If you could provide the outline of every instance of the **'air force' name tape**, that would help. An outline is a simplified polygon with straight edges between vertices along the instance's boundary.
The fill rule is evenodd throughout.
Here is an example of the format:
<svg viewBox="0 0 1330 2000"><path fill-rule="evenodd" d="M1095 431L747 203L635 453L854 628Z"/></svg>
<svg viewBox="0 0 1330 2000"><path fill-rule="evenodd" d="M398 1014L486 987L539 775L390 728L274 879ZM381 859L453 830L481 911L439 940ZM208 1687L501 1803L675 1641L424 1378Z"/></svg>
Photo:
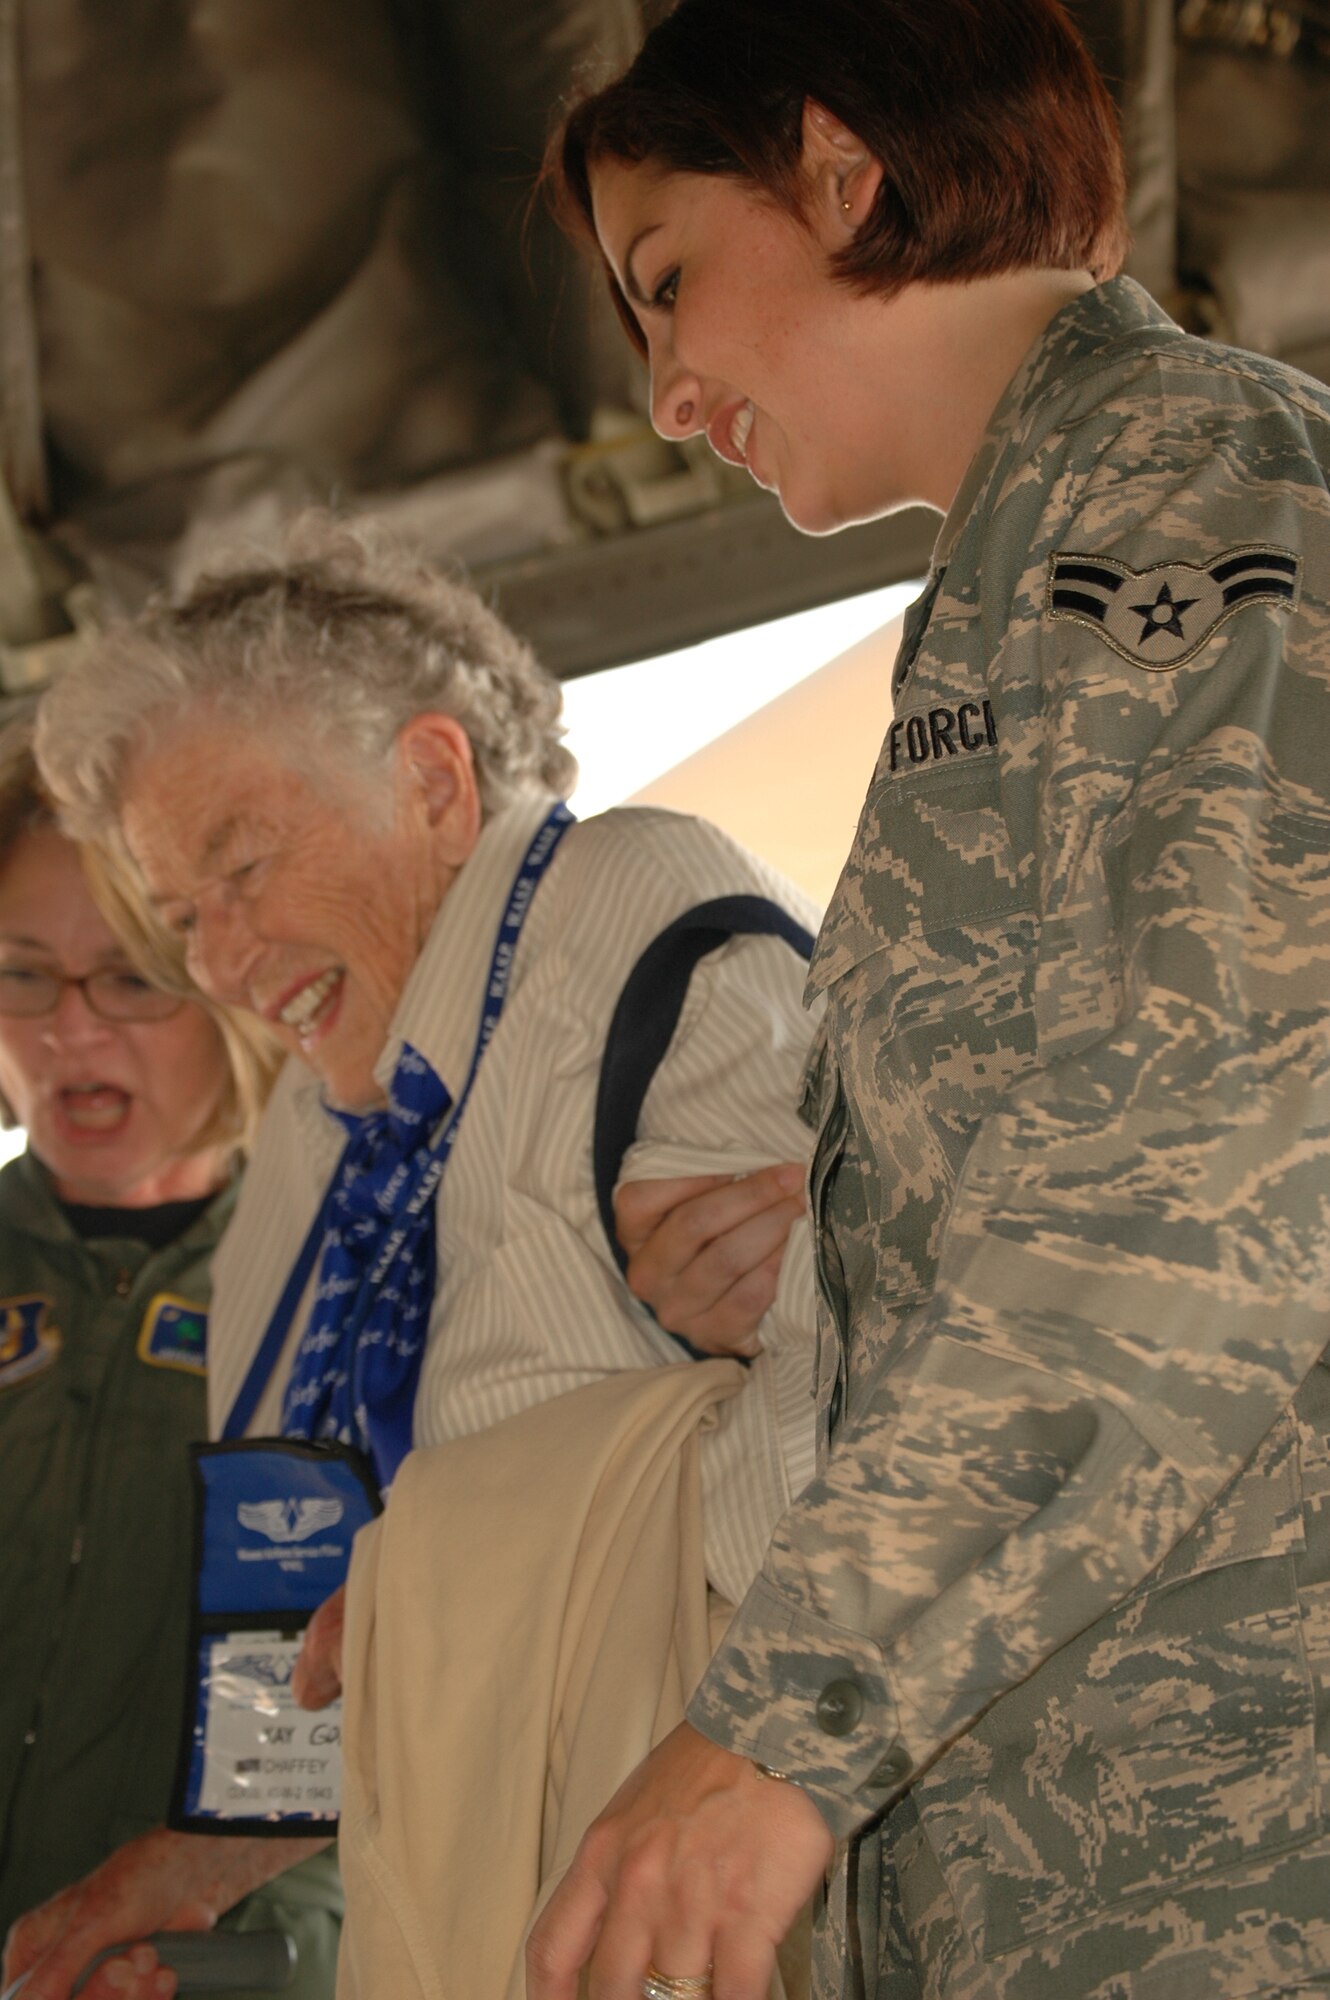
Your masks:
<svg viewBox="0 0 1330 2000"><path fill-rule="evenodd" d="M1169 672L1195 657L1221 623L1249 604L1269 604L1291 609L1297 602L1301 571L1300 557L1272 545L1231 548L1203 567L1183 562L1158 564L1139 571L1102 556L1064 552L1050 556L1045 605L1050 617L1080 623L1098 634L1121 657L1146 670Z"/></svg>
<svg viewBox="0 0 1330 2000"><path fill-rule="evenodd" d="M995 716L989 699L962 701L955 708L939 706L895 719L890 725L887 741L887 763L891 772L995 748L998 741Z"/></svg>

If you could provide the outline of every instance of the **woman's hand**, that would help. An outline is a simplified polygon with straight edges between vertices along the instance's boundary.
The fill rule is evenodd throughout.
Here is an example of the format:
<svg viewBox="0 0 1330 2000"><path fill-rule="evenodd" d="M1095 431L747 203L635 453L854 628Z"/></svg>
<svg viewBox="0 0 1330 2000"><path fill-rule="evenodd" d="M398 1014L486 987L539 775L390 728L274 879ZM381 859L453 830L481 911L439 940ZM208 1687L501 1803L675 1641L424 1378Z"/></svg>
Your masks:
<svg viewBox="0 0 1330 2000"><path fill-rule="evenodd" d="M833 1837L817 1808L795 1785L761 1776L750 1761L719 1748L684 1723L660 1744L624 1785L584 1838L570 1869L531 1932L527 1950L528 2000L576 2000L580 1969L590 1963L590 2000L639 2000L647 1966L674 1977L698 1976L712 1965L714 2000L766 2000L778 1946L819 1882L833 1855Z"/></svg>
<svg viewBox="0 0 1330 2000"><path fill-rule="evenodd" d="M344 1583L317 1608L306 1627L300 1652L294 1666L291 1685L294 1698L303 1708L314 1710L326 1707L342 1693L342 1653L344 1630L346 1587Z"/></svg>
<svg viewBox="0 0 1330 2000"><path fill-rule="evenodd" d="M805 1168L793 1163L767 1168L739 1179L722 1175L622 1183L615 1194L616 1229L629 1260L627 1276L630 1290L652 1308L661 1325L706 1353L754 1355L761 1350L756 1329L774 1300L789 1230L804 1211Z"/></svg>
<svg viewBox="0 0 1330 2000"><path fill-rule="evenodd" d="M19 1920L9 1932L3 1963L4 1985L29 1972L21 2000L67 2000L75 1981L98 1952L164 1930L206 1930L247 1893L329 1844L326 1839L274 1840L197 1835L157 1829L122 1846L97 1869ZM176 1975L160 1966L149 1946L136 1944L132 1952L105 1962L82 1990L79 2000L159 2000L176 1992Z"/></svg>
<svg viewBox="0 0 1330 2000"><path fill-rule="evenodd" d="M103 1961L89 1980L78 1989L80 2000L165 2000L177 1993L176 1973L161 1965L152 1947L141 1942L121 1954ZM48 1993L64 1994L72 1990L62 1973L59 1985L48 1985L49 1972L43 1967L18 1988L19 2000L35 2000L39 1993L43 2000Z"/></svg>

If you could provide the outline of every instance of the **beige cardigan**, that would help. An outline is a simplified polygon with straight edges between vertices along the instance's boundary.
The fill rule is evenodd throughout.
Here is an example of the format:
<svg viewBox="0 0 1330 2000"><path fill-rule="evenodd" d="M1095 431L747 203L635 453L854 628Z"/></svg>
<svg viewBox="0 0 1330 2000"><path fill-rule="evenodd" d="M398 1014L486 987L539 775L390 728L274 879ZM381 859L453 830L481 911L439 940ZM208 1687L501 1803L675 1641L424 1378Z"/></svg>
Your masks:
<svg viewBox="0 0 1330 2000"><path fill-rule="evenodd" d="M710 1362L617 1374L523 1412L485 1432L408 1456L384 1516L356 1539L345 1640L344 1785L340 1848L347 1903L337 2000L522 2000L522 1946L529 1923L567 1866L587 1825L649 1748L677 1723L711 1653L702 1547L697 1432L718 1421L745 1378L736 1362Z"/></svg>

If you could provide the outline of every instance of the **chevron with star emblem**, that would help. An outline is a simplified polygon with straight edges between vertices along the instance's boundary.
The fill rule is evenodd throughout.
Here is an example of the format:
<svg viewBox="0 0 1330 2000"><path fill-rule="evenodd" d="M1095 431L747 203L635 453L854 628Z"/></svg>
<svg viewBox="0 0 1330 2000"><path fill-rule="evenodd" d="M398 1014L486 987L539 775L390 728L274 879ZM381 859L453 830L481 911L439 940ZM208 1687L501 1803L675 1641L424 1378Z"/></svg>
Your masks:
<svg viewBox="0 0 1330 2000"><path fill-rule="evenodd" d="M1138 571L1107 557L1062 551L1049 558L1046 604L1048 616L1084 624L1125 660L1148 671L1171 671L1194 657L1224 621L1249 604L1268 604L1291 610L1297 603L1301 571L1300 559L1287 550L1265 545L1230 548L1205 566L1182 562L1159 564Z"/></svg>

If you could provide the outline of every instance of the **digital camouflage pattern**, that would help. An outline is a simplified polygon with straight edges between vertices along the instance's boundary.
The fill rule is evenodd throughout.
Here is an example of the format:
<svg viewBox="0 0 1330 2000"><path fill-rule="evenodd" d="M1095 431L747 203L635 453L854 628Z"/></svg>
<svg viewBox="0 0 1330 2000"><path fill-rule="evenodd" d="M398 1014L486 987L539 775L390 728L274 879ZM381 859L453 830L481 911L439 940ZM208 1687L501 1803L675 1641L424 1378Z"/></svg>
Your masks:
<svg viewBox="0 0 1330 2000"><path fill-rule="evenodd" d="M847 1842L821 1927L819 1994L916 2000L1198 2000L1287 1991L1330 1995L1330 1575L1330 1202L1330 394L1287 369L1184 337L1131 282L1117 279L1058 314L1009 389L940 537L929 587L911 615L894 677L894 716L811 971L829 1006L810 1085L822 1126L811 1182L824 1310L819 1375L826 1450L819 1476L790 1513L690 1713L711 1737L797 1777Z"/></svg>

